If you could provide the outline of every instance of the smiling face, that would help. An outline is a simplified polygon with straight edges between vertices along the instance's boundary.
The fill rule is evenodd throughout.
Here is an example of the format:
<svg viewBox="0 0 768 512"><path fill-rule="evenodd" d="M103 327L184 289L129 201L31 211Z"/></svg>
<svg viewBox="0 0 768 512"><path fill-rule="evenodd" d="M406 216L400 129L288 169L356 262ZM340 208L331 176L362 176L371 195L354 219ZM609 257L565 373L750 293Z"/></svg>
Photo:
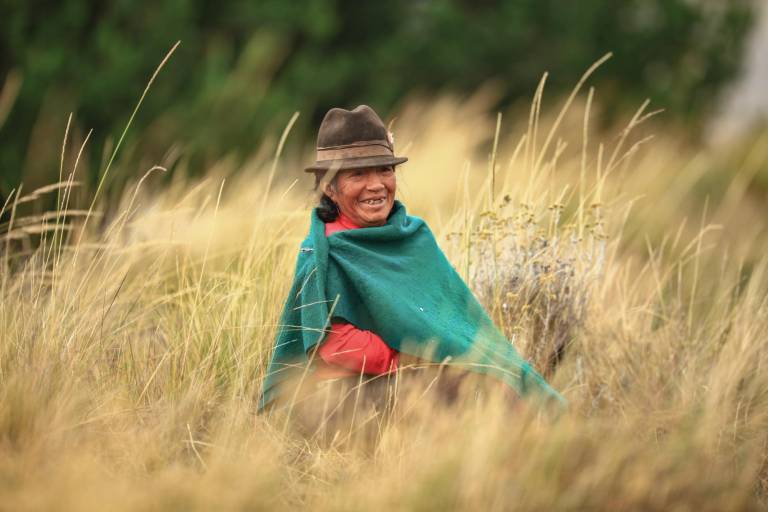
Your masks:
<svg viewBox="0 0 768 512"><path fill-rule="evenodd" d="M396 189L396 183L394 167L380 167L376 168L354 169L341 171L336 175L335 184L326 186L326 194L338 205L339 211L360 227L371 227L384 225L393 206Z"/></svg>

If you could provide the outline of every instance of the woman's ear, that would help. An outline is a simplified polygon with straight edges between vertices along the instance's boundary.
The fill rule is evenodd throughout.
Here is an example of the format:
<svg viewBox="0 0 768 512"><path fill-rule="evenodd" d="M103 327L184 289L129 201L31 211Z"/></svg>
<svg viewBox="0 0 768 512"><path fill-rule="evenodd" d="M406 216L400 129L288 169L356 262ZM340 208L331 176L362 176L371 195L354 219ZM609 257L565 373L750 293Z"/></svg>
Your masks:
<svg viewBox="0 0 768 512"><path fill-rule="evenodd" d="M329 197L329 198L335 202L336 191L335 188L331 182L327 182L322 184L323 193Z"/></svg>

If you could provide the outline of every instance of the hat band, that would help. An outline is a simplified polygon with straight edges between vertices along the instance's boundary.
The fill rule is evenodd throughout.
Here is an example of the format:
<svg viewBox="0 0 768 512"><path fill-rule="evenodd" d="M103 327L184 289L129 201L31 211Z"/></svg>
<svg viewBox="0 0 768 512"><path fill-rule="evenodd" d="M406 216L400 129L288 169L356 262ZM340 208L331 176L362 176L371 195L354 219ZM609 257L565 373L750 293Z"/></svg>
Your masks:
<svg viewBox="0 0 768 512"><path fill-rule="evenodd" d="M381 144L373 144L364 146L356 146L336 149L332 148L322 149L317 149L317 161L321 161L377 156L394 156L390 148Z"/></svg>

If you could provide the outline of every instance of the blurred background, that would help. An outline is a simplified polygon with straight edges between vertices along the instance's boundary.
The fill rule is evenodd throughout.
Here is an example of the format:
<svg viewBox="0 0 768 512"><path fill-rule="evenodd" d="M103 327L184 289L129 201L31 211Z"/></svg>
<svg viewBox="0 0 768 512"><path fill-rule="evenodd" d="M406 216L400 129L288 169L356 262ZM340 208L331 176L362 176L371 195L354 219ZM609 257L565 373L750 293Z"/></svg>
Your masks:
<svg viewBox="0 0 768 512"><path fill-rule="evenodd" d="M613 125L649 98L653 109L664 109L661 123L687 143L729 148L756 138L768 103L765 91L768 80L768 16L762 2L690 0L579 1L405 0L378 3L337 0L249 1L170 0L159 2L69 0L62 2L3 0L0 23L0 193L4 198L23 181L26 191L58 181L60 152L69 114L73 114L70 136L73 158L89 131L93 130L79 163L77 179L92 190L152 72L177 40L182 42L153 85L122 145L120 163L104 185L115 190L156 164L168 168L164 180L179 172L195 175L224 160L236 167L265 147L271 153L294 111L301 114L287 142L290 154L296 154L296 178L312 150L316 128L328 107L371 104L387 122L407 104L446 94L465 99L483 89L487 113L528 108L539 79L548 71L547 94L554 98L569 92L585 70L608 51L615 55L590 81L601 108L592 125L597 130ZM755 173L755 183L768 183L764 170Z"/></svg>
<svg viewBox="0 0 768 512"><path fill-rule="evenodd" d="M312 0L129 0L0 0L0 510L252 510L269 499L289 510L387 509L504 510L768 510L768 158L768 9L766 0L394 0L387 2ZM533 412L513 417L474 398L462 412L398 401L403 420L380 423L380 451L345 454L347 443L322 449L311 440L286 436L286 423L253 416L277 329L279 320L312 204L312 179L301 171L314 157L315 133L329 107L371 104L395 133L397 153L410 157L398 172L397 193L412 214L424 218L451 262L508 337L567 397L574 411L552 424ZM132 114L155 70L175 46L131 122ZM612 51L569 101L584 72Z"/></svg>

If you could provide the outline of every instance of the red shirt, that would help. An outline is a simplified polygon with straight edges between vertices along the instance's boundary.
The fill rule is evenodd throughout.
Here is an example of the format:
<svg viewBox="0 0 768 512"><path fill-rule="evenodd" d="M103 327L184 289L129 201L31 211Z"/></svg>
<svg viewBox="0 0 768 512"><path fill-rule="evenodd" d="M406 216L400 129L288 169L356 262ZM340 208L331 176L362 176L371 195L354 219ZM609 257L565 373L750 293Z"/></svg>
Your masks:
<svg viewBox="0 0 768 512"><path fill-rule="evenodd" d="M317 363L316 378L325 379L358 375L362 373L375 375L384 374L397 370L399 355L398 351L389 347L378 335L371 331L362 330L347 322L339 321L331 323L331 331L321 343L317 353L321 359ZM335 222L326 223L325 236L341 231L360 228L354 222L341 213Z"/></svg>

